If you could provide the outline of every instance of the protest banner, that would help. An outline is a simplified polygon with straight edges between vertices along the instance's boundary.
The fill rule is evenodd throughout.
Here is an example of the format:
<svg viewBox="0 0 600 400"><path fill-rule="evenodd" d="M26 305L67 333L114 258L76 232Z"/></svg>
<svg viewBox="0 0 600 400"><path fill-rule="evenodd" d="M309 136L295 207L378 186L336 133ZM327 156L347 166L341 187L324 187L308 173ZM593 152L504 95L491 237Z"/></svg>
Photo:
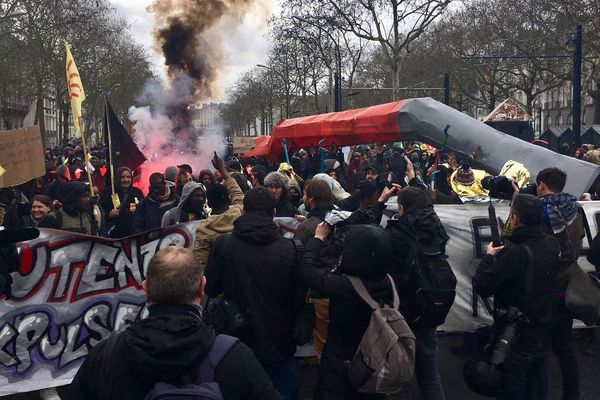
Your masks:
<svg viewBox="0 0 600 400"><path fill-rule="evenodd" d="M249 151L254 147L255 147L255 140L254 142L255 137L241 137L235 136L233 142L233 146L235 155L236 154L243 154Z"/></svg>
<svg viewBox="0 0 600 400"><path fill-rule="evenodd" d="M145 311L145 296L141 287L150 260L158 250L171 245L193 246L197 221L149 232L123 239L108 239L52 230L42 229L39 239L20 244L20 271L13 274L12 299L0 301L0 396L69 384L90 349L113 332L124 329L142 316Z"/></svg>
<svg viewBox="0 0 600 400"><path fill-rule="evenodd" d="M0 132L0 164L7 172L0 176L0 187L8 187L22 184L32 179L45 175L45 167L44 148L42 142L39 126L24 128Z"/></svg>
<svg viewBox="0 0 600 400"><path fill-rule="evenodd" d="M42 229L40 238L20 245L20 271L13 274L13 298L7 301L0 301L0 396L69 384L90 349L113 332L123 329L145 316L145 297L141 288L151 258L160 249L173 244L190 247L194 244L196 228L201 221L194 221L122 239L108 239ZM436 205L435 209L450 236L447 248L450 263L457 277L457 295L446 321L439 329L449 332L469 332L492 320L482 300L473 294L471 280L491 238L487 204L467 204L463 205ZM600 202L583 202L582 206L590 226L590 237L597 235L600 218ZM300 223L294 218L274 218L283 237L291 238ZM381 224L385 227L388 218L396 212L395 198L391 198ZM508 216L509 204L496 204L497 217L503 220ZM579 263L588 270L593 268L582 256ZM583 248L585 253L590 244L586 236Z"/></svg>

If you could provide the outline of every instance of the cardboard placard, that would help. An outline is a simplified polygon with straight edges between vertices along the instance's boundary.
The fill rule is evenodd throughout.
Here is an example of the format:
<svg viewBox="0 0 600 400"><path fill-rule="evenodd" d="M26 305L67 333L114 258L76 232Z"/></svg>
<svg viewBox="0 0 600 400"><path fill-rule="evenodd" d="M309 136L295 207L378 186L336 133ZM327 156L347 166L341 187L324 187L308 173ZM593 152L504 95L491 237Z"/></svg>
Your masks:
<svg viewBox="0 0 600 400"><path fill-rule="evenodd" d="M39 126L24 128L0 132L0 165L7 171L0 178L0 187L7 187L19 185L38 177L45 175L45 168L44 149Z"/></svg>
<svg viewBox="0 0 600 400"><path fill-rule="evenodd" d="M255 147L255 140L254 142L255 137L234 137L233 145L234 147L234 153L241 154L243 154Z"/></svg>

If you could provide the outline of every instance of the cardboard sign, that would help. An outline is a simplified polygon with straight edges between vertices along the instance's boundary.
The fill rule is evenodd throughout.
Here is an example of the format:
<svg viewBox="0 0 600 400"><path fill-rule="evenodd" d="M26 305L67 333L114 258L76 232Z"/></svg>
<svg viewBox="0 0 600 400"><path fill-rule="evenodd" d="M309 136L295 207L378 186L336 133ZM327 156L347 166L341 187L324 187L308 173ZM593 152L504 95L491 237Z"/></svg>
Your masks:
<svg viewBox="0 0 600 400"><path fill-rule="evenodd" d="M38 177L45 175L44 148L42 142L39 126L24 128L0 132L0 165L7 171L0 178L0 187L7 187L19 185Z"/></svg>
<svg viewBox="0 0 600 400"><path fill-rule="evenodd" d="M251 150L255 145L254 137L234 137L233 145L234 147L234 153L241 154L243 154Z"/></svg>

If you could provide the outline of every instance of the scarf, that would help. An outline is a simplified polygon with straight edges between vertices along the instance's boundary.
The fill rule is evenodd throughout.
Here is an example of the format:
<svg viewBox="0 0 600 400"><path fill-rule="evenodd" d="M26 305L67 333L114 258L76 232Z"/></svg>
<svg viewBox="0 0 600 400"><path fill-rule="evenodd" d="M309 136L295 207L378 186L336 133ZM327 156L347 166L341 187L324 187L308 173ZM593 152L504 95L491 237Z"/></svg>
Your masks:
<svg viewBox="0 0 600 400"><path fill-rule="evenodd" d="M555 235L561 232L574 221L577 216L578 209L577 198L567 193L561 192L542 197L541 199L544 204L544 218L547 224L552 230Z"/></svg>

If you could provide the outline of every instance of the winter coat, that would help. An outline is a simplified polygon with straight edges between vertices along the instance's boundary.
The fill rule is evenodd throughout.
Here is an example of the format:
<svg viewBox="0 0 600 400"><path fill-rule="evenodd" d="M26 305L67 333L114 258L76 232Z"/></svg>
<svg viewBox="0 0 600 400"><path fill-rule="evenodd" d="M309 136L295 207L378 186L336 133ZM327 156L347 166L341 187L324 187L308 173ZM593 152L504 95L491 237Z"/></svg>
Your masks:
<svg viewBox="0 0 600 400"><path fill-rule="evenodd" d="M131 235L134 216L138 205L144 198L144 196L140 189L132 186L126 193L120 189L115 189L121 203L119 210L119 216L116 218L109 218L110 211L114 208L111 196L112 192L110 187L106 187L101 193L99 203L105 213L106 228L104 229L108 236L114 238L121 238Z"/></svg>
<svg viewBox="0 0 600 400"><path fill-rule="evenodd" d="M223 293L224 297L234 300L251 325L251 332L241 338L253 351L263 365L270 365L293 358L295 347L293 339L293 330L296 308L296 291L299 281L297 273L298 259L293 242L280 236L277 226L269 216L254 212L242 214L234 223L233 234L220 236L210 254L205 274L207 279L206 293L211 297L215 297Z"/></svg>
<svg viewBox="0 0 600 400"><path fill-rule="evenodd" d="M473 289L484 298L494 296L494 304L495 314L500 310L506 310L513 305L523 312L530 322L521 328L519 333L522 344L526 346L536 344L548 347L550 343L550 337L552 317L552 290L560 264L559 254L561 250L557 239L542 232L542 227L520 227L515 229L508 238L504 249L495 257L487 254L480 264L473 279ZM526 279L528 267L528 256L524 245L528 245L533 255L534 269L530 294L526 294Z"/></svg>
<svg viewBox="0 0 600 400"><path fill-rule="evenodd" d="M409 211L398 218L394 217L388 221L387 227L390 237L394 259L390 273L394 278L400 294L402 303L402 293L414 288L403 287L401 276L407 274L407 258L413 247L411 243L406 238L407 236L418 242L424 253L432 255L445 254L445 248L449 238L439 218L432 207L428 207L424 209L415 211Z"/></svg>
<svg viewBox="0 0 600 400"><path fill-rule="evenodd" d="M314 237L315 232L317 227L325 218L325 217L330 210L322 210L318 209L316 210L310 210L306 220L299 224L294 235L294 239L300 239L305 246L310 238Z"/></svg>
<svg viewBox="0 0 600 400"><path fill-rule="evenodd" d="M223 181L229 192L230 202L229 209L224 213L210 216L198 226L193 250L197 260L203 265L207 265L209 253L217 238L220 234L233 232L234 226L234 221L242 215L243 211L243 201L244 195L233 176Z"/></svg>
<svg viewBox="0 0 600 400"><path fill-rule="evenodd" d="M354 355L371 318L372 310L357 294L346 276L315 268L323 242L313 237L307 243L301 265L301 275L306 285L326 297L330 298L328 334L320 366L315 399L324 400L383 399L385 395L367 395L358 392L350 383L345 362L352 359ZM392 288L388 279L377 280L373 281L362 279L369 293L375 300L389 304L392 300ZM368 263L358 260L366 269L370 268Z"/></svg>
<svg viewBox="0 0 600 400"><path fill-rule="evenodd" d="M197 368L209 351L215 339L214 331L202 322L197 306L191 305L169 305L157 304L150 306L149 317L134 324L121 333L113 351L109 354L106 345L107 341L100 342L90 352L70 385L59 389L59 393L62 399L109 400L141 400L152 388L156 382L167 382L179 385L197 383ZM268 376L247 346L237 342L215 369L214 379L219 385L225 399L281 399L275 390Z"/></svg>
<svg viewBox="0 0 600 400"><path fill-rule="evenodd" d="M184 187L182 191L182 195L180 200L178 206L169 210L163 215L161 225L163 227L175 225L184 222L189 222L190 220L188 213L183 210L182 208L185 203L193 192L197 189L204 189L204 185L196 182L188 182ZM201 214L195 216L195 220L200 220L207 218L206 212L202 212Z"/></svg>
<svg viewBox="0 0 600 400"><path fill-rule="evenodd" d="M163 215L170 209L177 207L179 200L173 188L167 188L170 192L169 197L165 200L160 201L152 198L150 195L140 202L137 208L135 215L133 219L132 234L136 234L142 232L160 228Z"/></svg>
<svg viewBox="0 0 600 400"><path fill-rule="evenodd" d="M76 205L79 200L89 189L88 184L76 181L72 181L63 186L60 200L63 206L62 208L53 213L46 215L38 225L38 227L45 227L64 230L91 235L96 235L98 232L98 225L92 214L92 209L86 212L82 212L77 209Z"/></svg>
<svg viewBox="0 0 600 400"><path fill-rule="evenodd" d="M282 198L277 204L275 209L276 211L275 217L294 217L300 213L294 206L292 203L288 202Z"/></svg>

